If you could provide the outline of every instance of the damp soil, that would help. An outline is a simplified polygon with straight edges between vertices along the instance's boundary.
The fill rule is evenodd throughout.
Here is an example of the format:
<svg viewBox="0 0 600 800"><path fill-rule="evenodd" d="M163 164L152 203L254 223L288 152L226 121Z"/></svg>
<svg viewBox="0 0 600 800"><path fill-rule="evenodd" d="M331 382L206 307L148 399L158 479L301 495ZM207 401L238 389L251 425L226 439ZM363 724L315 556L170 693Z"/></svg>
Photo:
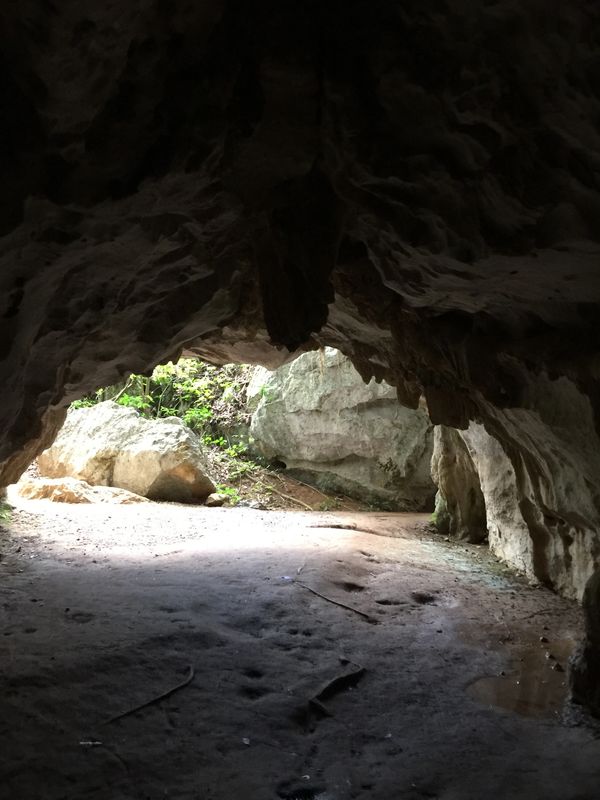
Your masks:
<svg viewBox="0 0 600 800"><path fill-rule="evenodd" d="M581 633L579 608L511 573L480 547L450 543L428 531L426 516L376 513L316 513L194 508L172 505L57 507L48 502L24 502L0 538L0 727L0 797L15 800L159 800L279 800L394 800L398 798L591 800L600 794L600 740L597 726L568 702L565 685L568 654Z"/></svg>

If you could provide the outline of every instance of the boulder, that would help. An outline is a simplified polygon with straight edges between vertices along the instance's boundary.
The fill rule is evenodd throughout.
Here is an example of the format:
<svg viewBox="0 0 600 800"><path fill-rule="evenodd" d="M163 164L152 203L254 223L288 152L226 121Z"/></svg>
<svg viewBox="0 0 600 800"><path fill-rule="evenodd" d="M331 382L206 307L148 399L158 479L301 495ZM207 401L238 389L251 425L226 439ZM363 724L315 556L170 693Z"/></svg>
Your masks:
<svg viewBox="0 0 600 800"><path fill-rule="evenodd" d="M397 510L420 510L432 506L435 489L430 476L430 464L432 449L432 426L425 410L412 410L402 407L398 402L395 389L383 382L364 382L349 360L333 347L303 354L293 362L272 372L261 370L262 386L252 381L250 395L257 404L250 425L255 448L266 458L283 462L292 473L328 491L341 492L365 501Z"/></svg>
<svg viewBox="0 0 600 800"><path fill-rule="evenodd" d="M22 498L34 500L46 500L71 504L92 503L105 503L128 504L149 502L146 498L126 490L107 486L93 486L84 481L69 477L64 478L26 478L21 480L14 486L14 490Z"/></svg>
<svg viewBox="0 0 600 800"><path fill-rule="evenodd" d="M210 494L205 501L205 505L208 507L221 507L224 505L228 504L230 499L228 495L223 493L216 492Z"/></svg>
<svg viewBox="0 0 600 800"><path fill-rule="evenodd" d="M74 477L90 484L118 487L153 500L202 503L216 489L207 475L203 449L199 438L177 418L147 420L133 409L123 407L110 400L88 408L71 409L53 445L37 458L40 475L53 478Z"/></svg>

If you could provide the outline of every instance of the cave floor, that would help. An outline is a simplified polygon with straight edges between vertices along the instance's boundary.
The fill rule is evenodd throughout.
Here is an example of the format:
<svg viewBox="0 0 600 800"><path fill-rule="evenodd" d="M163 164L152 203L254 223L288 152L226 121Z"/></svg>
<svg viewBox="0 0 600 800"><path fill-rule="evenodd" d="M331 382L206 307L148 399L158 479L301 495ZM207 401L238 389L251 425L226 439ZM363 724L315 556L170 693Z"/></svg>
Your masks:
<svg viewBox="0 0 600 800"><path fill-rule="evenodd" d="M566 658L580 632L578 607L509 573L482 547L459 545L429 532L423 515L268 512L145 504L137 506L57 506L45 501L23 504L0 539L1 634L0 797L20 800L176 798L180 800L321 800L418 798L588 800L600 797L600 734L597 727L566 702ZM168 697L159 696L185 682Z"/></svg>

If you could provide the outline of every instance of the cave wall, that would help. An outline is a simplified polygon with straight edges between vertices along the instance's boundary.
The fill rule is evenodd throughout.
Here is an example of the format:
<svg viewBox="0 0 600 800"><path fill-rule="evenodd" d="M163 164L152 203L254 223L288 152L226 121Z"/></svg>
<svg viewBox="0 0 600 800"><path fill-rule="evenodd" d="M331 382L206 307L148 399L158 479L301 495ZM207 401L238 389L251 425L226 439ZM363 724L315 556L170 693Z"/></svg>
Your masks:
<svg viewBox="0 0 600 800"><path fill-rule="evenodd" d="M479 471L474 462L475 456L465 442L459 431L439 424L434 429L434 439L431 463L431 475L437 489L433 522L439 532L467 542L480 543L488 538L488 528L485 499L482 491Z"/></svg>
<svg viewBox="0 0 600 800"><path fill-rule="evenodd" d="M424 395L433 422L465 430L474 419L499 441L512 467L537 577L563 591L580 595L584 575L597 560L599 416L600 194L600 9L594 0L548 6L547 0L410 0L355 0L290 4L264 0L142 0L127 2L25 0L0 7L0 169L0 315L2 322L0 433L1 484L10 483L54 435L69 401L130 371L143 372L185 348L222 362L238 357L279 364L293 351L331 344L345 352L366 380L374 376L396 386L400 400L413 409Z"/></svg>
<svg viewBox="0 0 600 800"><path fill-rule="evenodd" d="M569 596L582 597L586 582L600 563L600 484L600 452L593 408L589 398L565 377L551 379L545 374L539 374L529 384L522 408L496 411L486 424L487 430L500 442L514 472L515 494L519 512L527 528L529 543L522 548L530 553L525 558L525 567L543 583ZM471 427L464 437L477 449L481 428L470 435ZM527 538L521 525L505 525L504 529L509 535L512 529L523 532L517 535L525 542ZM506 465L494 445L492 455L504 469Z"/></svg>
<svg viewBox="0 0 600 800"><path fill-rule="evenodd" d="M469 505L473 474L460 468L467 448L484 500L489 546L495 554L530 577L570 597L581 599L587 582L600 565L599 498L600 453L590 400L566 378L551 379L544 373L531 380L521 409L494 410L484 424L472 422L465 431L437 431L432 473L445 502L451 532L460 538L480 539L480 520L463 512Z"/></svg>

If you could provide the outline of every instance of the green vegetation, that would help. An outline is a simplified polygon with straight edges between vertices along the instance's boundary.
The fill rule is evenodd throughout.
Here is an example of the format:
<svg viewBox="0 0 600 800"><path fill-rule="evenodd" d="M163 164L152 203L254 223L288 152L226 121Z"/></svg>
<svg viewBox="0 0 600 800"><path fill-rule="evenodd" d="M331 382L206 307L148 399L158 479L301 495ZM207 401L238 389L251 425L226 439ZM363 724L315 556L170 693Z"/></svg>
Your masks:
<svg viewBox="0 0 600 800"><path fill-rule="evenodd" d="M135 409L148 418L178 417L203 440L210 474L219 493L226 495L230 505L237 505L242 499L256 501L265 507L281 507L282 503L304 508L312 508L308 503L289 494L291 490L269 466L255 461L249 447L249 431L250 415L247 403L247 388L254 370L253 366L232 364L216 367L196 359L185 358L177 362L157 366L150 376L131 374L123 383L100 389L71 404L76 408L91 406L107 400ZM323 495L326 499L320 505L320 510L332 510L342 507L339 500ZM264 386L259 394L268 400L268 390ZM272 484L276 476L284 492Z"/></svg>
<svg viewBox="0 0 600 800"><path fill-rule="evenodd" d="M3 500L0 500L0 524L10 524L12 517L12 513L13 507L7 502Z"/></svg>
<svg viewBox="0 0 600 800"><path fill-rule="evenodd" d="M108 400L137 410L149 418L177 417L202 438L211 466L211 473L223 482L217 487L219 492L228 495L230 504L234 505L240 501L241 482L259 469L248 454L248 428L250 417L246 405L246 390L253 371L252 366L229 364L218 368L194 358L185 358L177 362L157 366L150 376L133 374L120 384L98 390L73 403L73 407L86 407ZM231 482L237 482L238 489L230 487Z"/></svg>
<svg viewBox="0 0 600 800"><path fill-rule="evenodd" d="M230 486L223 484L218 484L216 487L217 493L222 494L227 496L230 505L236 505L241 499L239 492L234 488Z"/></svg>
<svg viewBox="0 0 600 800"><path fill-rule="evenodd" d="M249 418L246 408L246 389L252 374L252 366L229 364L222 367L216 367L196 359L185 358L177 362L157 366L150 376L132 374L124 383L101 389L73 403L73 407L85 407L107 400L112 400L124 406L134 408L150 418L177 417L202 437L206 444L229 450L228 455L235 457L244 454L244 446L236 440L235 429L248 424Z"/></svg>

